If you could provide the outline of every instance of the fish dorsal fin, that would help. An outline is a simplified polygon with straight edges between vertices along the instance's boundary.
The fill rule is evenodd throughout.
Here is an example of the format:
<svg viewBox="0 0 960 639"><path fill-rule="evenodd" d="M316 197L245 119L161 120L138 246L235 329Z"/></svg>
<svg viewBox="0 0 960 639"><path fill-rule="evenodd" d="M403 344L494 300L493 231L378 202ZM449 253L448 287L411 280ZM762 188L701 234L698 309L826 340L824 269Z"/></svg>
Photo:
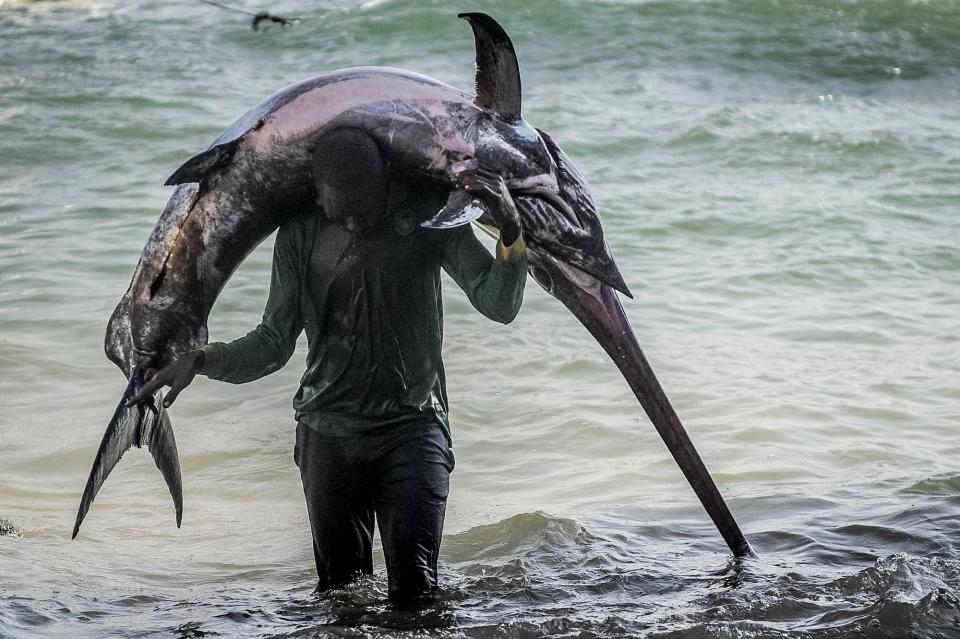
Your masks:
<svg viewBox="0 0 960 639"><path fill-rule="evenodd" d="M476 59L476 105L494 112L507 121L515 121L521 118L521 85L518 61L512 42L502 26L487 14L478 12L458 13L458 17L468 20L475 35Z"/></svg>
<svg viewBox="0 0 960 639"><path fill-rule="evenodd" d="M214 172L227 165L232 159L240 140L236 139L225 143L216 145L194 156L181 165L165 182L166 187L187 183L201 183Z"/></svg>

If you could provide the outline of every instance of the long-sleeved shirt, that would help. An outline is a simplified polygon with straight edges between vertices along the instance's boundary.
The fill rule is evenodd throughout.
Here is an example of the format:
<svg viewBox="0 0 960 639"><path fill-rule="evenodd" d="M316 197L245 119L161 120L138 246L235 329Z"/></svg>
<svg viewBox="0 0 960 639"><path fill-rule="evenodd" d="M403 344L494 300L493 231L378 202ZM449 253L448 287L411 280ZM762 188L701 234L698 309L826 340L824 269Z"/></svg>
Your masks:
<svg viewBox="0 0 960 639"><path fill-rule="evenodd" d="M262 321L250 334L228 343L208 343L203 375L236 384L255 380L279 369L290 359L300 332L306 330L308 341L307 367L292 403L299 421L332 435L343 435L408 419L411 415L426 414L436 418L450 439L442 350L441 267L463 288L473 306L488 318L506 324L514 319L521 304L527 266L522 237L508 248L499 243L495 260L467 226L441 230L422 228L419 223L443 207L439 194L408 189L369 231L357 234L316 214L303 216L280 227L275 243L270 290Z"/></svg>

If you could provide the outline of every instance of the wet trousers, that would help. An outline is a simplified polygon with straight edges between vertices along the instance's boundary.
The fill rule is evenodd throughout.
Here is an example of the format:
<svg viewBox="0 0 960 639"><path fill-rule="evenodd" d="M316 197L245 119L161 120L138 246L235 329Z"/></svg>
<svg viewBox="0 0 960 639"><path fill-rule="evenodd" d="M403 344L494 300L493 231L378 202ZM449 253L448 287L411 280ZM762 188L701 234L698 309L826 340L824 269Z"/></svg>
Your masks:
<svg viewBox="0 0 960 639"><path fill-rule="evenodd" d="M359 575L372 573L372 547L375 519L379 526L387 570L389 597L399 603L414 603L427 597L437 586L437 563L451 472L454 466L454 455L441 428L432 418L418 418L352 435L324 434L324 429L299 423L297 429L295 460L300 470L312 534L320 590L344 585Z"/></svg>

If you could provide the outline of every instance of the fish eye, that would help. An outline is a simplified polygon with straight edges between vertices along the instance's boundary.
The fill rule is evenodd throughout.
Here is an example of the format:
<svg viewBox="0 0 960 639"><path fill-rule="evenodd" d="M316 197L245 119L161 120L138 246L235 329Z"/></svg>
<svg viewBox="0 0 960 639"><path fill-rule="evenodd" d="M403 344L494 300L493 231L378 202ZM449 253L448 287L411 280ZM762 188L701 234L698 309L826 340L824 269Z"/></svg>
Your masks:
<svg viewBox="0 0 960 639"><path fill-rule="evenodd" d="M549 273L543 268L535 265L531 270L531 274L534 278L548 293L552 292L553 286L553 282Z"/></svg>

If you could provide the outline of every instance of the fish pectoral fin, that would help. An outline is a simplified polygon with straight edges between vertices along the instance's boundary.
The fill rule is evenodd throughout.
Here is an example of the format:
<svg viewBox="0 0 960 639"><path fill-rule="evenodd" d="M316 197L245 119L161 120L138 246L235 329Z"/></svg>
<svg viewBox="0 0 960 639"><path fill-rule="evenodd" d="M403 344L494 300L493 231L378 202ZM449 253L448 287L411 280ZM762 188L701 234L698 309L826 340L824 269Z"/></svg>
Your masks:
<svg viewBox="0 0 960 639"><path fill-rule="evenodd" d="M242 138L238 138L222 144L216 145L194 156L182 164L165 182L165 187L187 183L199 183L205 180L213 173L224 167L231 161Z"/></svg>
<svg viewBox="0 0 960 639"><path fill-rule="evenodd" d="M521 118L521 86L519 66L513 44L502 26L489 15L479 12L466 12L457 15L469 22L474 33L476 53L476 104L482 108L493 111L505 120L514 121Z"/></svg>
<svg viewBox="0 0 960 639"><path fill-rule="evenodd" d="M453 228L467 224L480 218L487 210L486 204L460 188L451 192L446 204L438 213L428 220L421 223L421 227L437 229Z"/></svg>

